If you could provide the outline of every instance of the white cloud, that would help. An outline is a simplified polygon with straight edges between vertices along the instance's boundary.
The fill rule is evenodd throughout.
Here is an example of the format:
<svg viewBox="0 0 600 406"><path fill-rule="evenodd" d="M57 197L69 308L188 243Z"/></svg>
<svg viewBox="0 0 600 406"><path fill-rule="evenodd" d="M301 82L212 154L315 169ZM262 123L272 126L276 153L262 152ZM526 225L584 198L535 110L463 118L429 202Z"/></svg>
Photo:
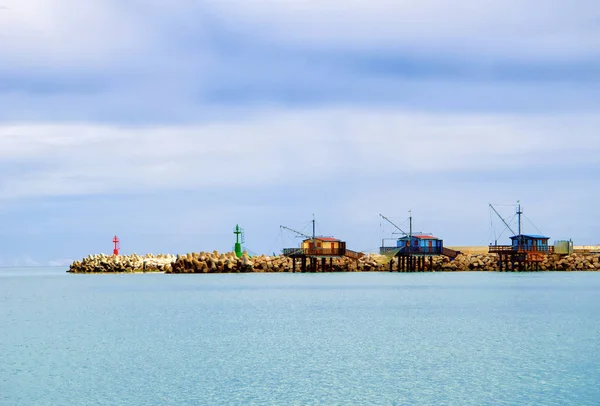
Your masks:
<svg viewBox="0 0 600 406"><path fill-rule="evenodd" d="M239 24L254 24L274 35L302 45L309 43L313 45L378 48L389 47L424 52L453 53L476 52L482 54L499 54L524 58L533 56L556 57L578 57L590 55L599 55L600 29L598 22L600 15L600 6L595 2L585 0L573 1L560 0L549 3L543 0L531 0L518 2L467 0L456 2L433 0L376 0L370 1L312 0L287 1L275 0L241 0L219 1L212 0L211 5Z"/></svg>
<svg viewBox="0 0 600 406"><path fill-rule="evenodd" d="M171 49L179 47L181 29L193 35L194 55L188 52L187 59L211 60L210 32L214 24L239 35L256 35L270 42L292 44L303 47L382 49L393 49L415 53L472 55L479 58L485 55L498 55L511 58L586 58L599 56L600 28L600 8L596 2L586 0L572 1L558 0L551 3L541 0L531 0L518 2L466 0L458 3L436 0L374 0L370 1L312 0L293 1L277 0L209 0L200 4L190 0L181 0L167 3L131 1L125 2L90 0L79 2L67 0L6 1L7 9L0 10L0 57L11 66L58 67L92 67L103 70L116 65L122 69L129 64L135 66L135 72L144 67L138 61L142 55L153 64L169 64Z"/></svg>
<svg viewBox="0 0 600 406"><path fill-rule="evenodd" d="M112 6L110 2L94 0L82 2L75 2L68 0L28 0L26 1L5 1L6 8L0 11L0 54L4 61L10 61L14 64L27 66L33 64L37 66L41 63L47 67L58 65L97 66L110 65L114 60L134 52L147 38L136 20L119 8Z"/></svg>
<svg viewBox="0 0 600 406"><path fill-rule="evenodd" d="M337 109L298 111L266 110L236 122L213 122L202 125L147 127L120 127L86 124L22 125L0 126L0 159L8 165L4 176L0 175L0 198L8 199L38 196L76 195L200 188L209 186L236 187L247 185L285 185L291 182L317 182L337 177L388 174L439 173L444 171L523 170L587 164L596 166L600 143L595 132L600 120L597 114L560 115L550 118L540 116L413 113L389 110Z"/></svg>

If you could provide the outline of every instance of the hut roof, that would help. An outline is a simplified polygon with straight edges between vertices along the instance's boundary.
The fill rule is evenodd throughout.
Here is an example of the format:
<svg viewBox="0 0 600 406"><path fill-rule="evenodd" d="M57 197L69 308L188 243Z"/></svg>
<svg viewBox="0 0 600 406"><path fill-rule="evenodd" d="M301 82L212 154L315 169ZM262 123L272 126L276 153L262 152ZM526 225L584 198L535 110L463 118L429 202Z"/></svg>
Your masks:
<svg viewBox="0 0 600 406"><path fill-rule="evenodd" d="M315 239L316 240L328 242L340 242L341 240L331 237L324 237L316 236ZM309 241L313 239L311 238L308 238L303 241Z"/></svg>
<svg viewBox="0 0 600 406"><path fill-rule="evenodd" d="M436 240L440 238L438 238L434 236L425 234L413 234L412 236L413 238L422 239L434 239ZM408 239L408 236L405 236L400 239Z"/></svg>
<svg viewBox="0 0 600 406"><path fill-rule="evenodd" d="M515 239L523 237L531 239L549 239L550 237L545 236L541 235L531 234L523 234L519 235L516 235L509 238L514 239Z"/></svg>

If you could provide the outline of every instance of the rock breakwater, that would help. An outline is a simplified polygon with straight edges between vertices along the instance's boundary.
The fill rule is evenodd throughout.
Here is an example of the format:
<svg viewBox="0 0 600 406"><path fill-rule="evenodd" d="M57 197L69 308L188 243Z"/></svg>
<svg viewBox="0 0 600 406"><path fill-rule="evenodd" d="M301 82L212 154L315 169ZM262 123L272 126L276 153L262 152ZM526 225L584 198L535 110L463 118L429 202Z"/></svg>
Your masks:
<svg viewBox="0 0 600 406"><path fill-rule="evenodd" d="M245 254L239 259L233 252L226 253L212 252L189 253L184 255L137 255L123 256L91 255L81 261L76 261L70 266L69 273L107 273L140 272L191 273L248 273L293 272L292 259L284 256L257 256L251 257ZM453 260L444 256L432 257L431 271L440 272L498 271L497 254L460 254ZM600 254L581 254L577 253L567 256L547 255L539 268L543 271L600 271ZM330 269L328 260L326 272L378 272L390 270L389 258L376 254L367 254L357 260L344 257L332 259ZM392 268L397 271L399 261L394 257ZM430 271L429 261L427 258L425 270ZM296 271L300 270L299 262L296 262Z"/></svg>
<svg viewBox="0 0 600 406"><path fill-rule="evenodd" d="M259 256L251 258L245 255L238 259L233 253L192 253L178 257L167 273L222 273L245 272L293 272L292 259L282 256ZM460 254L453 260L445 256L432 257L432 271L439 272L498 271L498 256L494 254ZM575 271L582 270L591 271L600 270L600 255L573 254L568 256L548 255L540 265L540 270L552 270ZM326 270L330 272L374 272L389 271L390 267L389 261L386 257L376 254L366 254L358 260L347 258L333 258L332 263L332 268ZM395 271L398 267L398 261L396 257L391 265ZM429 262L427 261L425 270L429 270ZM298 262L295 269L300 270Z"/></svg>
<svg viewBox="0 0 600 406"><path fill-rule="evenodd" d="M157 255L149 254L141 256L134 254L125 256L115 255L96 254L87 257L80 261L74 261L67 272L74 273L103 273L148 272L165 272L176 259L175 255L165 255L161 254Z"/></svg>
<svg viewBox="0 0 600 406"><path fill-rule="evenodd" d="M203 252L197 253L189 253L185 255L178 256L168 273L227 273L250 272L260 273L261 272L293 272L292 259L284 256L265 256L265 255L250 257L245 253L241 258L237 258L234 253L219 253L215 251L212 253ZM328 272L352 272L373 271L382 270L381 265L372 260L362 260L357 261L346 257L332 258L331 269L327 261ZM296 268L297 272L300 269L298 261Z"/></svg>

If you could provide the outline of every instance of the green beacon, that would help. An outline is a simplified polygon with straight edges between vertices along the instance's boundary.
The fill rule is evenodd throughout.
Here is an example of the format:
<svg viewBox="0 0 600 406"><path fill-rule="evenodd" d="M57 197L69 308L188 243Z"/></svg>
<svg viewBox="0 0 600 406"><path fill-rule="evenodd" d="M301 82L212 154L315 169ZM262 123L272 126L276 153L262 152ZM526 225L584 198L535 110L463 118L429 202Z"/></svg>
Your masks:
<svg viewBox="0 0 600 406"><path fill-rule="evenodd" d="M244 242L244 234L243 229L238 226L240 225L236 225L234 232L236 236L236 241L234 249L235 255L239 258L241 258L243 254L242 245Z"/></svg>

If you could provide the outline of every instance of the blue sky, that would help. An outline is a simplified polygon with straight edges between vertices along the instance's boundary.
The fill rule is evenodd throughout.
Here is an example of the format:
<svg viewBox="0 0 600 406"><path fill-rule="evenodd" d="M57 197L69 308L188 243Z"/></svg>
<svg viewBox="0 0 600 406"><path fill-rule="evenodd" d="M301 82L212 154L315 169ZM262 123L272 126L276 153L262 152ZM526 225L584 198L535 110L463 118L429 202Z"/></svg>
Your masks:
<svg viewBox="0 0 600 406"><path fill-rule="evenodd" d="M310 232L306 227L315 214L318 233L345 239L351 249L373 251L392 230L378 218L379 212L404 226L411 209L416 229L444 238L446 245L485 245L503 228L491 219L488 204L513 204L520 200L531 223L525 222L525 231L540 231L554 239L572 238L576 244L600 244L598 213L600 160L600 6L594 1L440 1L373 0L368 2L263 0L191 1L90 0L80 4L65 0L0 0L0 265L66 264L90 253L110 252L112 235L120 236L124 253L181 253L204 250L230 251L236 222L246 229L246 246L256 253L271 253L299 242L291 233L279 230L281 225ZM513 207L499 206L504 216L511 218Z"/></svg>

